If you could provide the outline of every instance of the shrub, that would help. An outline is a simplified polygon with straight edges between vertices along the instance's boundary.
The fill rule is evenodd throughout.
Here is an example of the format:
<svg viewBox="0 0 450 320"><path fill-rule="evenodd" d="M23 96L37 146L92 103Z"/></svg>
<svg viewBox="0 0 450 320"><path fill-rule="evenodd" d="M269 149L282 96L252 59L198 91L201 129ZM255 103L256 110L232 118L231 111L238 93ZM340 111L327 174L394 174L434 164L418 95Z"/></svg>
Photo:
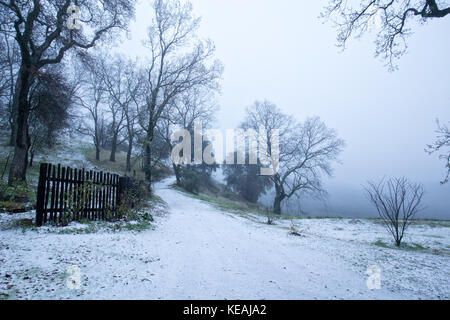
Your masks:
<svg viewBox="0 0 450 320"><path fill-rule="evenodd" d="M271 181L269 177L260 175L261 164L238 164L236 165L223 165L223 171L226 180L227 186L236 192L247 201L252 203L256 203L261 195L272 185ZM246 163L249 161L247 155Z"/></svg>
<svg viewBox="0 0 450 320"><path fill-rule="evenodd" d="M198 176L197 176L196 172L186 168L182 168L181 176L180 178L181 186L186 190L191 193L198 194L200 189L200 185Z"/></svg>
<svg viewBox="0 0 450 320"><path fill-rule="evenodd" d="M422 210L421 202L424 194L424 187L420 184L411 182L405 178L393 178L386 180L382 179L379 183L369 182L366 191L369 199L376 209L379 215L383 220L386 227L393 237L396 245L400 246L406 230L416 213Z"/></svg>
<svg viewBox="0 0 450 320"><path fill-rule="evenodd" d="M152 180L155 181L159 181L167 177L171 176L172 172L170 168L166 166L162 165L160 166L155 166L152 173Z"/></svg>
<svg viewBox="0 0 450 320"><path fill-rule="evenodd" d="M24 181L17 180L13 182L12 186L8 186L5 182L0 180L0 201L7 201L24 202L31 201L35 200L35 194L26 182Z"/></svg>

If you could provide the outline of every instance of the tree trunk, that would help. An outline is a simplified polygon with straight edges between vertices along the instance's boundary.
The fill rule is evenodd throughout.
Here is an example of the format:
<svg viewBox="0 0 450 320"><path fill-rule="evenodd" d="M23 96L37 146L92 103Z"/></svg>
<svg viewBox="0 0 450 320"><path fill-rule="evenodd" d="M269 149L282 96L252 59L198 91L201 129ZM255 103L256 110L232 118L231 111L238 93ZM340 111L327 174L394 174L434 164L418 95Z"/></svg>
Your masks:
<svg viewBox="0 0 450 320"><path fill-rule="evenodd" d="M32 167L33 165L34 156L34 152L32 149L30 153L30 157L29 166Z"/></svg>
<svg viewBox="0 0 450 320"><path fill-rule="evenodd" d="M16 134L16 122L14 110L12 116L11 114L12 120L10 124L11 128L10 137L9 146L15 146Z"/></svg>
<svg viewBox="0 0 450 320"><path fill-rule="evenodd" d="M52 138L52 133L49 131L47 134L47 140L48 146L51 150L52 148L53 150L54 144L55 139Z"/></svg>
<svg viewBox="0 0 450 320"><path fill-rule="evenodd" d="M279 214L281 214L281 202L284 200L285 196L285 195L281 186L275 183L275 192L274 207L274 213Z"/></svg>
<svg viewBox="0 0 450 320"><path fill-rule="evenodd" d="M100 159L100 147L98 146L96 146L96 160L99 161Z"/></svg>
<svg viewBox="0 0 450 320"><path fill-rule="evenodd" d="M274 202L274 213L279 214L281 214L281 198L278 196L276 196Z"/></svg>
<svg viewBox="0 0 450 320"><path fill-rule="evenodd" d="M151 149L150 142L147 142L145 148L144 165L145 177L148 182L151 183L152 176L151 157Z"/></svg>
<svg viewBox="0 0 450 320"><path fill-rule="evenodd" d="M113 162L117 161L116 160L115 155L116 155L117 145L117 136L115 133L112 140L111 151L110 158L109 160Z"/></svg>
<svg viewBox="0 0 450 320"><path fill-rule="evenodd" d="M133 142L130 138L130 141L128 143L128 147L126 161L126 171L129 172L131 171L131 159L133 144Z"/></svg>
<svg viewBox="0 0 450 320"><path fill-rule="evenodd" d="M144 163L145 179L148 183L148 189L150 193L151 196L152 192L152 175L151 156L151 142L148 140L145 147Z"/></svg>
<svg viewBox="0 0 450 320"><path fill-rule="evenodd" d="M8 184L12 185L15 180L26 180L26 173L28 162L28 151L30 144L30 139L28 131L28 118L29 114L28 97L31 79L31 68L24 65L22 65L20 69L16 84L16 88L13 99L13 107L17 112L15 120L16 122L16 137L14 145L14 154L9 173Z"/></svg>
<svg viewBox="0 0 450 320"><path fill-rule="evenodd" d="M147 134L145 144L144 164L145 178L150 185L151 185L152 179L152 169L153 169L151 164L152 152L152 144L154 136L154 131L152 127L147 131Z"/></svg>
<svg viewBox="0 0 450 320"><path fill-rule="evenodd" d="M150 194L152 194L152 170L153 170L151 162L152 160L152 146L154 135L154 130L155 126L153 120L153 113L151 110L150 115L149 124L145 141L144 159L144 163L145 179L147 181L149 188ZM154 102L153 105L154 107Z"/></svg>
<svg viewBox="0 0 450 320"><path fill-rule="evenodd" d="M174 163L172 163L174 172L175 173L176 181L177 186L181 186L181 178L180 174L181 174L180 170L180 166Z"/></svg>

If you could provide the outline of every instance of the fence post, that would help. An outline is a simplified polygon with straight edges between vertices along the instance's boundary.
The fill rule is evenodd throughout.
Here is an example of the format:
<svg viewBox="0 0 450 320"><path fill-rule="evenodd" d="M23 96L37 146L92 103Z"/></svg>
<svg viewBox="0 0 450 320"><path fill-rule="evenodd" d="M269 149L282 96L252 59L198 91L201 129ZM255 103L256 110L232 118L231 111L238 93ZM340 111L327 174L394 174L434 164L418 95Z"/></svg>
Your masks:
<svg viewBox="0 0 450 320"><path fill-rule="evenodd" d="M42 226L44 211L45 197L46 193L45 186L47 171L47 163L41 163L39 177L37 194L36 211L36 225L38 226Z"/></svg>
<svg viewBox="0 0 450 320"><path fill-rule="evenodd" d="M118 185L117 187L118 189L116 202L117 208L120 206L122 200L122 196L124 192L126 189L127 178L125 177L119 177L118 181Z"/></svg>

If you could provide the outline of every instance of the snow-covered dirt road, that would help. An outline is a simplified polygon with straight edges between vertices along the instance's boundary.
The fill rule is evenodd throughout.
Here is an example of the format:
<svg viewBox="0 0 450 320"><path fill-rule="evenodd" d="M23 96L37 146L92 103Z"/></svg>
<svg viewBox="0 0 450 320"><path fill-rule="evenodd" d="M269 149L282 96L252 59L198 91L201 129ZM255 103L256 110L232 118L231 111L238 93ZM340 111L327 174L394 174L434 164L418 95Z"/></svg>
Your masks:
<svg viewBox="0 0 450 320"><path fill-rule="evenodd" d="M122 231L118 232L107 231L87 234L58 234L44 229L23 231L18 229L0 231L0 293L7 298L30 299L291 299L442 299L449 298L449 255L407 251L375 246L371 241L380 238L390 241L382 227L369 220L351 224L348 219L321 219L303 220L298 227L304 231L304 237L291 236L288 231L288 222L278 221L276 225L269 225L234 214L223 212L202 201L190 197L169 187L171 178L156 185L156 193L168 203L168 214L157 218L155 228L141 232ZM381 272L381 289L370 290L365 283L369 276L366 272L369 265L377 265ZM434 234L441 245L449 247L448 228L440 227L432 230L424 229L419 234ZM77 273L80 279L78 287Z"/></svg>

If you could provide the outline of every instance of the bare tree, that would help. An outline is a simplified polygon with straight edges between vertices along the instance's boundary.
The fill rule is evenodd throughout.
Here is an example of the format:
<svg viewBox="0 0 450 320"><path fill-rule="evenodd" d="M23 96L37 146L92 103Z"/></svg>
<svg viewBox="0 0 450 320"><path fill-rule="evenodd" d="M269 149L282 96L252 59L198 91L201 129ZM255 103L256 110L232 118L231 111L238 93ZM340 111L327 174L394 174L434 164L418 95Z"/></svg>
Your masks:
<svg viewBox="0 0 450 320"><path fill-rule="evenodd" d="M134 13L134 0L113 0L109 1L81 0L77 2L82 14L81 19L81 27L75 26L68 28L67 21L73 22L72 11L68 10L72 0L0 0L0 20L4 31L14 37L20 50L21 60L14 91L13 106L16 113L15 119L16 125L16 137L13 160L10 167L8 183L12 184L15 179L26 180L26 174L30 141L28 130L28 119L30 112L27 101L31 83L36 74L45 66L60 63L67 52L72 49L82 50L92 48L102 37L102 39L116 31L126 28L128 20Z"/></svg>
<svg viewBox="0 0 450 320"><path fill-rule="evenodd" d="M7 125L10 131L10 138L9 145L14 147L15 137L15 113L13 107L13 98L16 78L20 60L19 50L17 44L13 38L0 27L0 32L1 36L0 41L0 103L4 106L2 106L0 114L3 125Z"/></svg>
<svg viewBox="0 0 450 320"><path fill-rule="evenodd" d="M430 154L437 152L443 152L439 156L439 158L444 160L446 164L445 166L447 171L446 175L441 184L445 184L449 181L450 171L450 131L447 125L441 124L437 119L437 127L436 134L437 134L435 142L432 144L428 145L425 151Z"/></svg>
<svg viewBox="0 0 450 320"><path fill-rule="evenodd" d="M147 76L146 83L146 102L140 113L140 125L145 134L144 149L144 163L146 179L151 183L152 177L152 145L155 135L155 129L164 110L175 97L195 87L204 86L215 87L222 72L222 67L219 62L211 60L215 51L214 47L210 41L205 42L197 39L195 35L200 20L192 16L192 7L190 3L183 4L178 0L170 2L156 0L153 5L155 16L148 31L148 39L147 43L150 53L150 60L146 72Z"/></svg>
<svg viewBox="0 0 450 320"><path fill-rule="evenodd" d="M170 150L174 146L171 137L174 130L182 128L190 132L192 137L194 134L194 126L196 122L202 123L202 129L210 129L214 121L214 115L218 110L217 104L215 100L215 91L208 88L200 88L196 87L191 90L187 91L180 96L172 101L163 113L160 123L158 124L156 132L167 145ZM171 163L175 174L177 184L180 185L182 169L180 164ZM190 150L194 150L193 146Z"/></svg>
<svg viewBox="0 0 450 320"><path fill-rule="evenodd" d="M376 56L380 56L388 60L388 64L391 69L395 68L394 60L404 54L407 48L406 39L411 33L411 29L408 26L413 18L419 19L423 22L428 21L434 18L441 18L450 14L450 3L447 1L425 0L412 1L408 0L367 0L361 1L329 0L329 4L322 13L322 17L332 19L338 31L337 41L340 47L344 48L348 39L352 36L360 36L370 30L371 26L379 24L378 34L375 42L376 48Z"/></svg>
<svg viewBox="0 0 450 320"><path fill-rule="evenodd" d="M96 160L100 160L100 152L103 144L106 127L105 113L103 104L105 100L106 92L104 82L104 74L97 69L98 61L92 59L89 63L89 67L84 67L83 78L80 74L78 77L82 79L82 85L80 89L81 93L77 96L76 103L87 112L89 120L88 122L82 120L78 130L80 133L91 137L96 150ZM83 68L80 65L80 70Z"/></svg>
<svg viewBox="0 0 450 320"><path fill-rule="evenodd" d="M274 175L270 176L275 188L274 213L281 214L282 201L302 192L317 193L325 193L321 181L321 174L332 175L331 162L336 160L345 144L343 140L338 138L335 131L327 128L319 118L309 118L304 123L298 124L290 117L282 113L280 109L273 103L267 101L263 102L257 102L251 107L247 109L247 115L241 127L246 130L251 129L257 131L261 127L267 131L267 153L266 157L270 158L272 153L271 137L275 130L279 130L279 169Z"/></svg>
<svg viewBox="0 0 450 320"><path fill-rule="evenodd" d="M126 87L131 97L131 102L124 106L125 122L126 134L128 146L127 150L126 165L126 171L129 172L131 171L131 159L136 138L140 131L137 126L139 113L138 114L139 106L141 105L143 94L143 89L142 85L143 79L141 70L135 64L131 64L131 72L127 73L127 77L126 79L127 83Z"/></svg>
<svg viewBox="0 0 450 320"><path fill-rule="evenodd" d="M406 230L412 219L419 211L423 210L421 203L424 194L424 190L421 184L411 182L405 178L392 178L387 180L382 179L379 183L369 182L365 189L370 200L376 208L379 215L383 220L386 227L394 239L396 245L400 246Z"/></svg>
<svg viewBox="0 0 450 320"><path fill-rule="evenodd" d="M134 109L137 95L142 94L140 76L139 72L136 72L136 65L132 62L120 56L115 56L114 58L104 57L101 60L101 71L104 75L105 89L109 97L108 102L109 115L111 116L110 130L111 134L111 148L110 161L115 161L115 156L117 148L123 141L118 141L120 133L124 128L128 131L124 140L128 140L129 144L128 154L131 158L134 132L134 123L136 119L137 110ZM129 157L127 157L127 172L130 168Z"/></svg>

